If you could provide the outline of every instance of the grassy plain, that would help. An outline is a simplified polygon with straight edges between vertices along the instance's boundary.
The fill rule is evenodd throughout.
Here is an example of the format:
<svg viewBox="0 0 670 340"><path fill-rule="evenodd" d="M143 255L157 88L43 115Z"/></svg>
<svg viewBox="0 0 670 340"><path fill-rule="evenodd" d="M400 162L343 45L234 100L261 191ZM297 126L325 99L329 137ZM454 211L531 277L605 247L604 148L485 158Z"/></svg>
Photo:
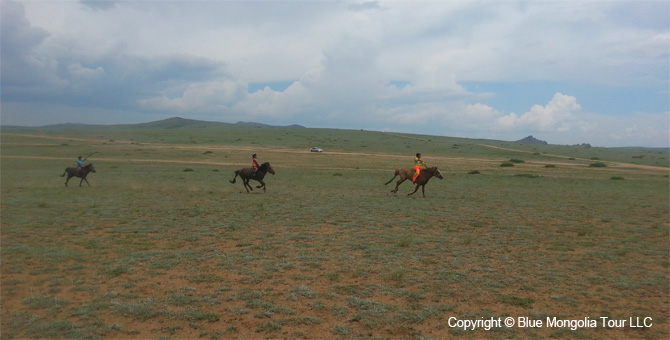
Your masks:
<svg viewBox="0 0 670 340"><path fill-rule="evenodd" d="M5 129L1 133L1 261L2 338L165 339L256 339L260 338L361 339L433 338L438 339L504 338L667 339L670 335L670 205L668 152L573 147L345 130L238 127L233 125L190 125L178 120L164 124L77 128ZM391 195L392 184L384 186L397 167L410 167L415 152L421 152L429 165L441 168L445 180L432 179L426 188L426 198L405 195L412 190L410 183L401 184L399 194ZM278 174L267 177L267 192L245 193L241 183L229 184L235 170L247 166L252 152L272 164ZM520 317L544 321L544 327L499 327L470 330L449 326L451 317L461 320ZM73 178L65 189L60 173L80 155L96 152L90 159L98 172L89 176L90 188ZM652 317L653 327L602 327L600 316L618 320ZM546 319L555 317L560 320L597 320L597 328L546 327ZM312 145L324 148L323 154L307 152ZM514 166L500 167L512 159ZM590 167L596 161L607 166Z"/></svg>

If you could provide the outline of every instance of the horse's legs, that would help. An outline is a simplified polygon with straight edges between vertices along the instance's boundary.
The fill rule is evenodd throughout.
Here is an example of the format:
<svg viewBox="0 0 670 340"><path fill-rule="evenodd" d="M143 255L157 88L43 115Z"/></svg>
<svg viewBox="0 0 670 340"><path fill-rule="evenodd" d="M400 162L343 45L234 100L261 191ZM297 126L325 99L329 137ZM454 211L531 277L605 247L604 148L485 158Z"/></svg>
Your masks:
<svg viewBox="0 0 670 340"><path fill-rule="evenodd" d="M421 185L422 189L422 193L424 198L425 198L425 183Z"/></svg>
<svg viewBox="0 0 670 340"><path fill-rule="evenodd" d="M394 190L391 191L392 193L396 193L398 190L399 185L403 183L406 179L402 177L401 176L401 180L400 178L396 183L396 186Z"/></svg>
<svg viewBox="0 0 670 340"><path fill-rule="evenodd" d="M70 179L71 178L73 177L68 174L68 176L65 182L65 183L66 188L68 183Z"/></svg>
<svg viewBox="0 0 670 340"><path fill-rule="evenodd" d="M244 186L248 193L249 193L250 190L253 191L253 189L250 185L249 183L249 179L247 178L242 177Z"/></svg>
<svg viewBox="0 0 670 340"><path fill-rule="evenodd" d="M82 180L86 182L89 187L90 187L90 183L88 182L86 177L83 177ZM80 187L81 185L81 180L80 182Z"/></svg>
<svg viewBox="0 0 670 340"><path fill-rule="evenodd" d="M261 184L255 188L263 188L264 192L266 191L265 183L261 180L259 180L257 181Z"/></svg>
<svg viewBox="0 0 670 340"><path fill-rule="evenodd" d="M408 196L413 194L418 190L420 185L418 184L416 184L416 186L413 192L408 194Z"/></svg>

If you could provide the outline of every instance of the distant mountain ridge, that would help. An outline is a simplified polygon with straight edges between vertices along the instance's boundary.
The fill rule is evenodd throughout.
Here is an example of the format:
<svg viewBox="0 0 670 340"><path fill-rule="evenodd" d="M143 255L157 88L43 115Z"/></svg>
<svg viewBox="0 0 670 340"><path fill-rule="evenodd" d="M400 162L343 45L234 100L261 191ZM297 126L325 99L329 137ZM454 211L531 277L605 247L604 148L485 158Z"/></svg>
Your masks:
<svg viewBox="0 0 670 340"><path fill-rule="evenodd" d="M286 126L282 126L270 125L261 123L251 122L238 121L235 125L243 126L247 127L264 128L304 128L306 127L296 124L294 124Z"/></svg>
<svg viewBox="0 0 670 340"><path fill-rule="evenodd" d="M287 126L278 126L260 123L239 121L235 124L220 122L186 119L179 117L175 117L153 122L134 124L136 126L140 127L163 128L171 129L180 128L201 128L222 125L228 126L233 125L258 128L306 128L303 126L295 124Z"/></svg>

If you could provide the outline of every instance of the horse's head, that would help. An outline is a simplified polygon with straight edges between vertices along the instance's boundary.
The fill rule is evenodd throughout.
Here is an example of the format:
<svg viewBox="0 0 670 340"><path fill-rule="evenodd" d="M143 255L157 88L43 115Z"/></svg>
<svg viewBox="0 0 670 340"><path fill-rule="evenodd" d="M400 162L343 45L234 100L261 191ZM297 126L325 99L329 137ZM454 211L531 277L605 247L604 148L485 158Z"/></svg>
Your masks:
<svg viewBox="0 0 670 340"><path fill-rule="evenodd" d="M96 173L96 169L94 167L92 163L90 164L89 164L83 167L88 169L88 171L95 173Z"/></svg>
<svg viewBox="0 0 670 340"><path fill-rule="evenodd" d="M266 162L262 164L261 167L265 167L267 171L268 172L273 175L276 173L272 167L269 162Z"/></svg>
<svg viewBox="0 0 670 340"><path fill-rule="evenodd" d="M438 169L437 167L432 167L431 170L433 171L433 175L438 178L441 179L443 179L443 175L441 173Z"/></svg>

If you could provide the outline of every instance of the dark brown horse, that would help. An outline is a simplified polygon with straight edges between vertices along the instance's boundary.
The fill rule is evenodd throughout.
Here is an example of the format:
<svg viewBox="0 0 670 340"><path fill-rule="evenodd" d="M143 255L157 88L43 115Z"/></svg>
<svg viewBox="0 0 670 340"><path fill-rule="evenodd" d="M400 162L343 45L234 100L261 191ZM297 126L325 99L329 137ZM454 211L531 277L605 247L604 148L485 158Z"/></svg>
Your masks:
<svg viewBox="0 0 670 340"><path fill-rule="evenodd" d="M421 186L422 190L423 197L425 197L425 186L432 177L436 177L440 179L444 179L437 167L430 167L432 168L422 169L419 175L414 182L416 185L415 190L411 193L407 194L410 195L414 194Z"/></svg>
<svg viewBox="0 0 670 340"><path fill-rule="evenodd" d="M235 177L229 183L236 183L236 179L238 175L243 181L243 185L249 194L249 190L253 191L253 188L249 185L249 181L252 180L258 181L261 185L260 185L255 188L263 188L264 193L266 189L265 184L263 180L265 175L269 172L274 176L275 172L269 162L264 162L266 163L261 164L255 174L253 168L244 168L240 170L235 170Z"/></svg>
<svg viewBox="0 0 670 340"><path fill-rule="evenodd" d="M60 177L64 177L66 173L68 176L65 182L65 186L67 187L68 181L73 177L77 177L81 178L80 183L80 187L83 181L87 181L86 182L90 188L90 183L86 180L87 175L91 172L96 173L96 171L92 163L87 165L82 167L80 171L78 171L77 167L70 167L66 168L64 172Z"/></svg>

